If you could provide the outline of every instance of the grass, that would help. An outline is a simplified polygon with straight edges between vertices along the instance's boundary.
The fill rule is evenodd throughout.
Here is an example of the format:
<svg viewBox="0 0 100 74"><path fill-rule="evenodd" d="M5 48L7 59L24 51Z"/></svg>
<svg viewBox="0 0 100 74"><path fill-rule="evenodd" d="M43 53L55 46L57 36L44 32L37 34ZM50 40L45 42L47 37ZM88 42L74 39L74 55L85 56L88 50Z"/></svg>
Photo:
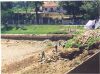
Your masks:
<svg viewBox="0 0 100 74"><path fill-rule="evenodd" d="M68 40L66 44L65 45L66 48L72 48L74 44L75 45L77 45L75 46L80 47L82 45L80 43L76 43L77 37L73 37L72 39Z"/></svg>
<svg viewBox="0 0 100 74"><path fill-rule="evenodd" d="M25 26L21 28L16 29L16 27L8 27L8 30L5 30L5 28L2 28L1 31L2 34L64 34L68 33L68 30L71 29L76 29L80 31L83 31L83 26L69 25L28 25L26 26ZM72 33L79 34L79 32L78 32L74 32Z"/></svg>

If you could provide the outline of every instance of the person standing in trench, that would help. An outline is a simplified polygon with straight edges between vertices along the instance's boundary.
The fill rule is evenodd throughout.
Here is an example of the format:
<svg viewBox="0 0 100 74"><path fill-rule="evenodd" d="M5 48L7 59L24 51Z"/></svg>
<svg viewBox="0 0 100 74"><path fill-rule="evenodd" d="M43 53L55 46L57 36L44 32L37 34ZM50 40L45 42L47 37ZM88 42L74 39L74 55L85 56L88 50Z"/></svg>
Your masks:
<svg viewBox="0 0 100 74"><path fill-rule="evenodd" d="M41 53L41 63L45 58L45 52L43 50Z"/></svg>

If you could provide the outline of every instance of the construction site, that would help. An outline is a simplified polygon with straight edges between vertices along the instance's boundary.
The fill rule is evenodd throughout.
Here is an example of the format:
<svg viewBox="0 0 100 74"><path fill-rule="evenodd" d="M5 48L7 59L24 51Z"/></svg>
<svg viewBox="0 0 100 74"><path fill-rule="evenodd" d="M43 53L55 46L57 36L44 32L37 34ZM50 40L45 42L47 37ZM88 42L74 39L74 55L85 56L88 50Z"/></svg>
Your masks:
<svg viewBox="0 0 100 74"><path fill-rule="evenodd" d="M99 63L100 55L100 1L98 0L82 0L78 1L74 0L58 1L60 0L54 1L38 1L32 0L34 1L28 0L24 1L26 0L16 1L17 0L11 1L0 1L1 9L1 23L0 21L1 27L1 74L89 74L87 73L94 74L100 74L100 61Z"/></svg>
<svg viewBox="0 0 100 74"><path fill-rule="evenodd" d="M2 63L2 74L61 74L78 73L99 73L99 64L100 46L100 30L90 30L86 31L80 35L64 35L52 37L45 35L45 37L43 36L35 36L27 36L26 39L21 39L21 35L20 38L16 37L18 35L1 35L2 40L1 38ZM71 48L70 46L69 48L66 46L70 39L76 38L74 41L74 43ZM97 39L94 41L96 42L92 42L92 45L91 42L95 40L91 40L91 38ZM65 38L62 36L67 36L65 37L69 39L62 40ZM81 43L81 45L79 46L74 44L78 44ZM33 39L27 39L27 37L31 38L33 37ZM54 40L57 39L58 37L58 40ZM41 40L36 40L39 39L40 39ZM71 43L73 43L72 41ZM89 43L90 41L90 45ZM54 38L56 39L53 39Z"/></svg>

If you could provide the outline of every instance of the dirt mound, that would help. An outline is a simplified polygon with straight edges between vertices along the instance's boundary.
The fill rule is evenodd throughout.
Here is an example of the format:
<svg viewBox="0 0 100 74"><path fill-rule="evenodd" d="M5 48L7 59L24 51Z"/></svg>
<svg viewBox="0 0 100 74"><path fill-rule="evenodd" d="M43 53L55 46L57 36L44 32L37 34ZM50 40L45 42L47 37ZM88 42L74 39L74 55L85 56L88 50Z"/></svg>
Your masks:
<svg viewBox="0 0 100 74"><path fill-rule="evenodd" d="M81 42L79 43L83 44L87 43L90 38L95 38L100 37L100 30L95 31L91 30L87 31L82 34L84 35L78 36L78 38L76 42Z"/></svg>

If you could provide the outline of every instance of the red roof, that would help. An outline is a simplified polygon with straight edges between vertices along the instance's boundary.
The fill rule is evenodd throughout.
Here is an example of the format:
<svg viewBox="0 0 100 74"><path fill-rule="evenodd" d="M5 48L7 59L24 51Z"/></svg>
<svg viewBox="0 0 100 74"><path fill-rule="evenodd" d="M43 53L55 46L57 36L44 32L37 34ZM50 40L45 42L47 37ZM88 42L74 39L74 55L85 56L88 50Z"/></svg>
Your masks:
<svg viewBox="0 0 100 74"><path fill-rule="evenodd" d="M57 2L51 1L46 1L45 3L44 1L43 7L57 7L58 6Z"/></svg>

